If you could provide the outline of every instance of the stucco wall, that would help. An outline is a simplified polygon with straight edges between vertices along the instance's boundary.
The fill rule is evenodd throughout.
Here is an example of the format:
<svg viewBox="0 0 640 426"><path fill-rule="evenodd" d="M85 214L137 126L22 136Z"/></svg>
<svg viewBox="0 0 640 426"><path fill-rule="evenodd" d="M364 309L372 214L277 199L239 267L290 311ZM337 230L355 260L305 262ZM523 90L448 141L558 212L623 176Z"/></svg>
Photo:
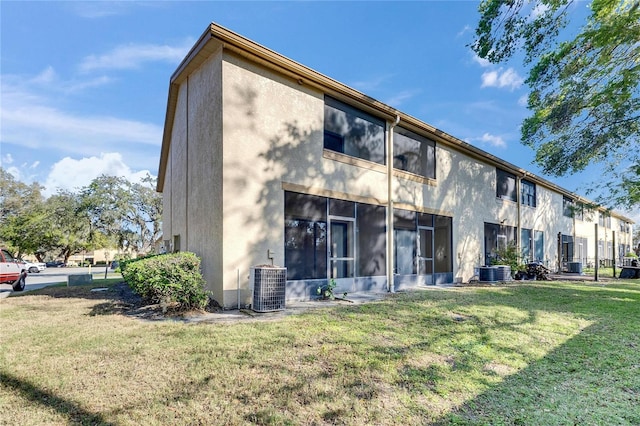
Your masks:
<svg viewBox="0 0 640 426"><path fill-rule="evenodd" d="M221 55L221 51L213 55L180 84L175 112L163 191L163 232L165 240L174 241L174 236L179 236L180 246L174 248L183 251L192 251L201 257L203 277L207 283L207 290L212 292L214 299L222 301L221 287L215 284L221 281L222 249L221 242L222 218L222 121Z"/></svg>
<svg viewBox="0 0 640 426"><path fill-rule="evenodd" d="M323 98L319 93L234 56L226 54L222 65L223 79L223 123L224 141L223 164L223 205L224 223L222 240L224 247L224 305L229 306L237 303L238 276L242 288L241 303L248 303L251 299L248 280L250 266L271 263L267 250L273 250L275 265L284 265L284 196L282 188L283 181L324 186L323 178L320 172L322 153Z"/></svg>
<svg viewBox="0 0 640 426"><path fill-rule="evenodd" d="M473 276L475 267L484 264L484 223L498 224L503 221L505 225L516 227L518 218L517 203L496 198L496 168L441 144L436 144L436 181L427 184L400 177L396 178L394 182L396 202L410 205L440 214L452 216L453 262L453 270L455 279L466 281Z"/></svg>
<svg viewBox="0 0 640 426"><path fill-rule="evenodd" d="M187 231L186 215L188 190L187 183L187 112L188 84L185 82L179 89L176 112L175 113L171 139L171 146L169 160L167 167L170 172L170 212L164 212L164 216L169 218L168 234L165 234L165 239L173 240L174 236L179 235L182 243L185 239ZM186 247L180 247L183 251Z"/></svg>
<svg viewBox="0 0 640 426"><path fill-rule="evenodd" d="M215 300L221 302L223 295L219 283L222 277L223 248L220 243L222 232L222 71L221 59L221 48L189 76L188 83L189 90L188 101L188 141L187 154L189 163L187 185L188 189L187 208L186 214L188 225L185 249L193 252L202 258L202 273Z"/></svg>
<svg viewBox="0 0 640 426"><path fill-rule="evenodd" d="M549 268L553 270L557 269L558 255L558 232L567 235L572 235L573 229L573 219L563 215L563 195L538 185L536 186L537 204L536 208L523 207L522 212L522 227L544 232L544 246L545 261L547 261Z"/></svg>

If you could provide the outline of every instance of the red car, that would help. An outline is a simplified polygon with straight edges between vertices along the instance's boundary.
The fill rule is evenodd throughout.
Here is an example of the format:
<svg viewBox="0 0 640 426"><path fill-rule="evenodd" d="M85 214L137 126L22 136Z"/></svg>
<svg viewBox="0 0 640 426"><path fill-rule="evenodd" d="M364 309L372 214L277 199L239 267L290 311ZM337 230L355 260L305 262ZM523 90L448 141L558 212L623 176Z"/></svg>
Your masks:
<svg viewBox="0 0 640 426"><path fill-rule="evenodd" d="M8 283L12 285L14 291L22 291L25 289L27 272L25 263L20 260L15 258L5 249L0 249L0 283Z"/></svg>

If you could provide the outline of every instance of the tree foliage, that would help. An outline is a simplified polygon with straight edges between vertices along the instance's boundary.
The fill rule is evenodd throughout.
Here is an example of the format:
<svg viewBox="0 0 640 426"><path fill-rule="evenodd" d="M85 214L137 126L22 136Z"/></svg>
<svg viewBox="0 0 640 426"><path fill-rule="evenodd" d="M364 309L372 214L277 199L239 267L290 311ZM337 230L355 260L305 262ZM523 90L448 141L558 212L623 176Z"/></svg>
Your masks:
<svg viewBox="0 0 640 426"><path fill-rule="evenodd" d="M42 187L36 183L29 185L15 180L12 175L0 168L0 243L18 256L34 253L41 262L45 257L69 259L70 255L102 248L114 248L148 254L152 249L161 232L162 198L154 191L155 179L148 176L139 183L133 183L121 177L101 176L76 192L60 191L46 199L42 195Z"/></svg>
<svg viewBox="0 0 640 426"><path fill-rule="evenodd" d="M81 207L81 201L78 195L68 191L58 191L58 193L47 199L46 206L48 213L47 223L50 225L44 236L48 245L46 251L57 253L56 257L62 257L66 263L71 255L103 247L103 237L93 234L89 223L85 219L85 215Z"/></svg>
<svg viewBox="0 0 640 426"><path fill-rule="evenodd" d="M559 176L584 170L591 163L603 164L607 177L604 186L608 188L610 196L603 200L628 207L640 204L640 155L638 151L638 137L640 133L640 0L593 0L590 5L590 14L578 33L572 37L567 29L579 3L571 0L483 0L479 7L481 16L476 31L476 40L471 46L479 56L495 63L507 61L518 52L524 53L524 62L529 68L529 75L526 81L530 88L528 104L531 114L522 124L522 142L536 150L535 162L548 174Z"/></svg>
<svg viewBox="0 0 640 426"><path fill-rule="evenodd" d="M18 256L29 253L42 254L43 250L39 236L43 230L45 213L44 204L44 198L41 193L42 187L36 183L29 185L14 179L11 174L0 168L0 241L3 241L7 248Z"/></svg>
<svg viewBox="0 0 640 426"><path fill-rule="evenodd" d="M111 237L117 246L123 250L133 250L137 252L150 252L161 233L162 197L154 190L155 184L155 179L148 175L139 183L133 183L124 178L120 177L102 175L92 181L91 184L81 190L81 197L84 209L88 215L91 225Z"/></svg>

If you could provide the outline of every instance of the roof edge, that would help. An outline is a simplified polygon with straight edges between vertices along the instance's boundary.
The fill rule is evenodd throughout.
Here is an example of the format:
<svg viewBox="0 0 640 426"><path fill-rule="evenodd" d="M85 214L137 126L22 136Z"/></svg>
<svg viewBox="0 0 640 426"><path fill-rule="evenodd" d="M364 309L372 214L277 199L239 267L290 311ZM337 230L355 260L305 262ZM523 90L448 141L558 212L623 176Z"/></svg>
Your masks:
<svg viewBox="0 0 640 426"><path fill-rule="evenodd" d="M220 42L224 50L229 50L255 61L297 80L301 84L308 84L326 92L337 94L361 103L393 120L400 115L401 121L430 134L440 142L470 156L511 172L523 178L529 179L540 185L573 199L588 203L595 203L560 186L455 137L423 121L372 98L365 94L247 38L213 22L211 22L171 76L158 174L157 192L162 192L175 110L177 101L177 93L180 83L191 71L205 61L208 57L205 47L213 40ZM631 223L636 222L616 212L612 212L619 218ZM598 210L609 211L604 206Z"/></svg>

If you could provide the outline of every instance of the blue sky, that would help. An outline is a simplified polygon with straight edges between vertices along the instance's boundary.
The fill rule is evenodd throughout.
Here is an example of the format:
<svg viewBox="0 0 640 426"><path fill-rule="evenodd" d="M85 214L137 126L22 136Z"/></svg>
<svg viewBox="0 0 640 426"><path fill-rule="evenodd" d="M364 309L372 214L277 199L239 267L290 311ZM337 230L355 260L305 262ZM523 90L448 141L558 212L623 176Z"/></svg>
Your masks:
<svg viewBox="0 0 640 426"><path fill-rule="evenodd" d="M519 143L519 125L527 115L525 73L519 62L492 66L476 57L469 47L478 18L476 1L380 2L167 2L55 2L1 1L0 6L1 45L0 156L1 166L23 182L39 181L50 195L58 188L73 190L86 185L101 173L124 176L131 180L157 172L170 75L197 39L212 21L499 157L583 195L593 179L594 167L580 175L559 179L543 176L531 162L535 152ZM575 15L585 14L588 2L577 2Z"/></svg>

